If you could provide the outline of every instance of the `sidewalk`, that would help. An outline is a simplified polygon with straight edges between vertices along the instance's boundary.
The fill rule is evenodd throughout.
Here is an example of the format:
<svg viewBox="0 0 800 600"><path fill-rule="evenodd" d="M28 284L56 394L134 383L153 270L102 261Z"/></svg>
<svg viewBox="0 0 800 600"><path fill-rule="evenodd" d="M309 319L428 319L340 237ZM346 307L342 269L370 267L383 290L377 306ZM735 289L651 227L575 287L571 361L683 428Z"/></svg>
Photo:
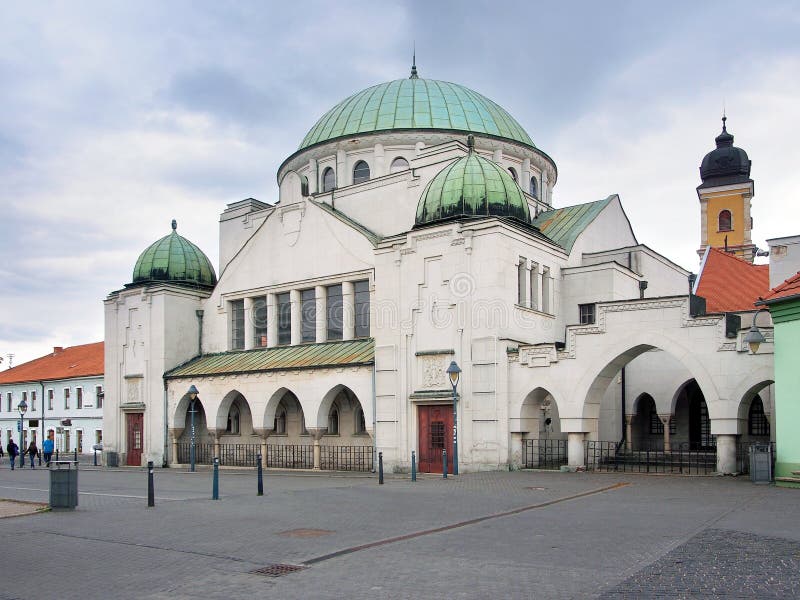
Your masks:
<svg viewBox="0 0 800 600"><path fill-rule="evenodd" d="M48 510L48 503L17 501L4 499L0 499L0 519L18 516L28 515Z"/></svg>

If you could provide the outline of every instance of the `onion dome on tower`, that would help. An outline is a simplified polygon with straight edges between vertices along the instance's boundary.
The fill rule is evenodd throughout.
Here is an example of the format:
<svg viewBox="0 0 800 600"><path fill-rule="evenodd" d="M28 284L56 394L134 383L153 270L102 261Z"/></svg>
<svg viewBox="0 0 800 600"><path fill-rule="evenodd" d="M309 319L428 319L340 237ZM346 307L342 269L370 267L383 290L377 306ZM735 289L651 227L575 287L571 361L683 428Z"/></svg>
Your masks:
<svg viewBox="0 0 800 600"><path fill-rule="evenodd" d="M723 127L722 132L715 138L716 149L705 155L700 166L700 174L702 183L698 188L704 188L750 182L751 162L747 154L743 149L733 146L734 136L727 131L726 126L727 116L722 117Z"/></svg>
<svg viewBox="0 0 800 600"><path fill-rule="evenodd" d="M172 220L172 232L168 235L151 244L139 257L134 267L132 285L138 285L161 282L166 282L194 288L213 288L217 282L215 272L211 263L206 255L194 244L177 233L177 222Z"/></svg>
<svg viewBox="0 0 800 600"><path fill-rule="evenodd" d="M456 160L437 174L430 182L421 196L416 213L415 226L452 219L484 217L492 216L512 219L530 226L530 213L527 201L517 184L506 170L492 161L477 154L474 150L474 140L470 135L468 141L469 151L467 155Z"/></svg>

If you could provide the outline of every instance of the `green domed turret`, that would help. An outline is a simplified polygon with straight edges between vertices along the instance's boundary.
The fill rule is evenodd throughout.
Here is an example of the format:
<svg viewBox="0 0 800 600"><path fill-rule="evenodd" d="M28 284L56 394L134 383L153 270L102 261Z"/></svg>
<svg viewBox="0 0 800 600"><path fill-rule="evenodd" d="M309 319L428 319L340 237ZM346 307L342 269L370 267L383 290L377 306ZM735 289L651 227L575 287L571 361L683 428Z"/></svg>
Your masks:
<svg viewBox="0 0 800 600"><path fill-rule="evenodd" d="M139 256L133 271L133 284L140 284L158 282L167 282L195 287L213 288L217 281L213 267L207 257L197 246L177 233L177 222L173 220L171 233L152 244Z"/></svg>
<svg viewBox="0 0 800 600"><path fill-rule="evenodd" d="M427 186L420 199L417 210L415 226L454 218L491 216L511 218L530 226L530 214L527 202L520 189L506 170L492 161L482 157L471 150L466 156L458 159L435 176Z"/></svg>
<svg viewBox="0 0 800 600"><path fill-rule="evenodd" d="M471 133L508 140L533 148L535 147L530 137L520 125L505 109L486 97L464 86L437 80L417 78L415 67L411 78L394 80L365 89L343 100L322 116L301 142L299 150L335 139L360 134L402 130L426 130Z"/></svg>

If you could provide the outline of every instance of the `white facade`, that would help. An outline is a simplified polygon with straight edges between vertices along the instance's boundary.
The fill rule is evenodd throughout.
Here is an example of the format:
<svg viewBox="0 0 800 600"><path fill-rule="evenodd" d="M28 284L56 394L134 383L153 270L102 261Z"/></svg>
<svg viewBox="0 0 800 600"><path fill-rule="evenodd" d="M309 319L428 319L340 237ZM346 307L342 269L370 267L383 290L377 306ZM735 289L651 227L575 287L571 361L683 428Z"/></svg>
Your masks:
<svg viewBox="0 0 800 600"><path fill-rule="evenodd" d="M727 339L723 316L694 314L686 271L638 242L618 197L556 211L549 203L557 176L553 160L529 146L476 133L474 152L516 173L536 228L493 217L414 223L418 204L432 178L469 153L464 136L452 132L394 131L335 139L294 153L279 169L279 201L273 204L250 199L230 204L221 216L219 281L211 292L164 282L130 286L106 298L106 449L120 454L127 463L179 464L191 435L189 385L199 388L194 441L220 457L228 447L256 448L263 454L313 447L306 466L320 467L334 447L376 448L389 469L408 469L412 452L434 464L433 450L450 443L452 392L444 371L453 359L462 369L458 390L458 458L462 471L520 467L525 440L547 438L568 440L570 465L583 465L585 441L653 438L635 428L641 395L648 393L666 424L665 444L669 444L670 419L679 424L673 439L700 444L688 423L688 383L694 380L702 391L710 432L720 446L719 469L730 472L737 439L746 434L748 412L753 396L771 383L771 343L750 357L740 339ZM325 355L356 341L372 340L370 364L331 361ZM144 424L141 453L130 463L132 423L141 416ZM282 347L297 350L282 366L258 369L249 363L276 359ZM369 179L353 185L354 169L360 160L369 164ZM340 331L331 337L330 306L340 306ZM333 169L336 188L322 192L327 168ZM368 330L358 317L368 297ZM524 187L533 176L538 183L536 198ZM628 379L623 408L621 384L623 366ZM316 353L313 364L302 364L303 352ZM391 165L399 157L409 166L393 171Z"/></svg>

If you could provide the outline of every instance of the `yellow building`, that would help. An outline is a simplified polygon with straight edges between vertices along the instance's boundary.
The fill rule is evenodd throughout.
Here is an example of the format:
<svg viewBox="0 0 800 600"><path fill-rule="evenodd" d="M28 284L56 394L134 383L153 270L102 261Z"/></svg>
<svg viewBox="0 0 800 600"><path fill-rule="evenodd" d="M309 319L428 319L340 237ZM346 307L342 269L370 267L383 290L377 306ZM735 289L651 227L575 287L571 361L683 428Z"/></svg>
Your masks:
<svg viewBox="0 0 800 600"><path fill-rule="evenodd" d="M700 167L701 183L697 190L701 206L701 246L697 253L702 257L707 247L720 248L750 262L754 259L757 249L751 240L752 218L750 214L751 202L754 192L754 183L750 176L751 163L745 151L733 146L734 136L726 131L726 117L722 117L723 127L721 134L715 138L716 148L704 157Z"/></svg>

